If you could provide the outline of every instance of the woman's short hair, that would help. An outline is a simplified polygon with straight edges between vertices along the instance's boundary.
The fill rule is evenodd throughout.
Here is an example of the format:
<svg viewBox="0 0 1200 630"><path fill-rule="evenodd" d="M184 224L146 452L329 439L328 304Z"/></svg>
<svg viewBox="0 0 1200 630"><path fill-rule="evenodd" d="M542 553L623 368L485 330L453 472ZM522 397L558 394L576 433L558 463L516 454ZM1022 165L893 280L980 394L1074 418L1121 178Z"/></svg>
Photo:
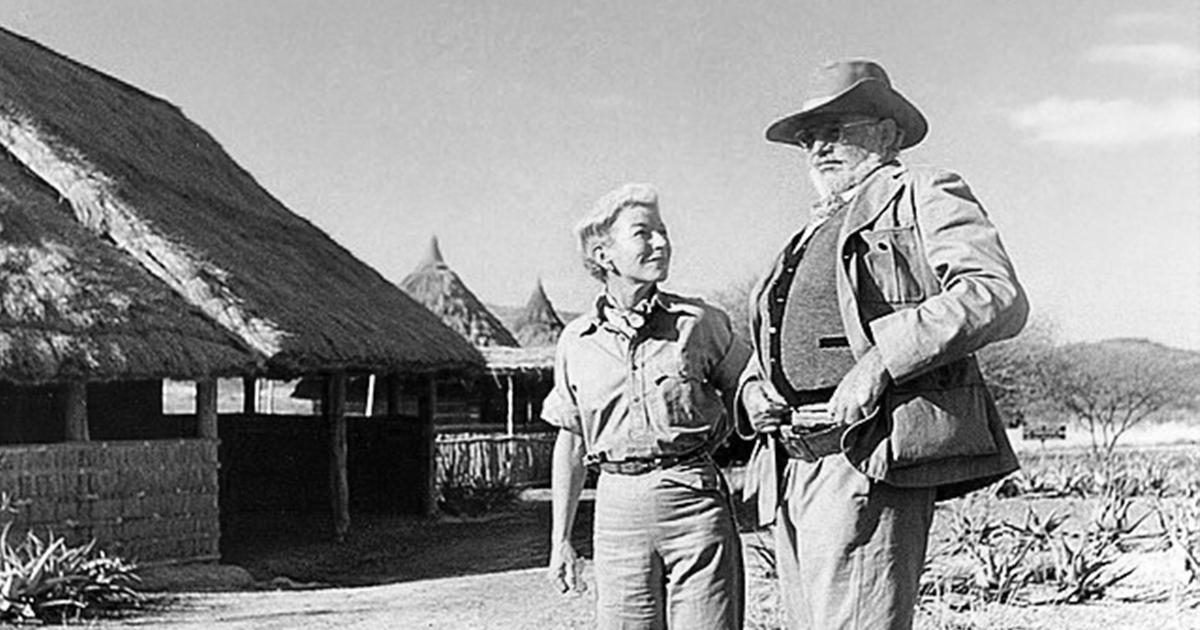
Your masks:
<svg viewBox="0 0 1200 630"><path fill-rule="evenodd" d="M599 199L588 214L576 224L574 231L577 237L584 267L590 275L601 281L605 280L607 271L592 260L590 254L591 248L599 241L607 241L612 226L623 209L637 206L658 209L658 192L652 185L641 183L628 183L608 193Z"/></svg>

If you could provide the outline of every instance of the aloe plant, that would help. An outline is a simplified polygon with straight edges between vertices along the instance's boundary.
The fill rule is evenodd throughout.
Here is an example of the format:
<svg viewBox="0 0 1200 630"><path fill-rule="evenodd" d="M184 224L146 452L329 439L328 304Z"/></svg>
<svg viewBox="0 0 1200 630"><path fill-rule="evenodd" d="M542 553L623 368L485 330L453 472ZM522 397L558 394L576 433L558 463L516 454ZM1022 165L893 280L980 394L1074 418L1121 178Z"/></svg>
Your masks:
<svg viewBox="0 0 1200 630"><path fill-rule="evenodd" d="M134 565L96 549L95 539L83 545L70 545L61 537L49 531L44 539L30 531L17 543L10 541L12 521L0 527L0 621L11 622L37 619L43 621L62 621L108 610L136 607L141 603L141 595L132 587L138 580Z"/></svg>

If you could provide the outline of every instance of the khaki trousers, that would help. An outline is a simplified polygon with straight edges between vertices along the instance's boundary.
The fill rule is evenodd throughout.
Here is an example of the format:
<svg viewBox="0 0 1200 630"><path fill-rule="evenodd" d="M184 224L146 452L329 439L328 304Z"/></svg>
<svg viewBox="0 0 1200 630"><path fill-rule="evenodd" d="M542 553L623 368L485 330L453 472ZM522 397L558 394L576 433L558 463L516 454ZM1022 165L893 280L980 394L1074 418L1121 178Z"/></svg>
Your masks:
<svg viewBox="0 0 1200 630"><path fill-rule="evenodd" d="M791 459L785 467L780 507L775 528L776 556L789 628L796 630L911 630L936 495L934 488L900 488L873 481L852 467L842 455L831 455L812 463Z"/></svg>
<svg viewBox="0 0 1200 630"><path fill-rule="evenodd" d="M743 627L744 607L743 562L740 541L730 507L729 489L714 463L704 460L639 475L601 474L597 485L594 539L595 572L597 587L597 627L601 630L739 630Z"/></svg>

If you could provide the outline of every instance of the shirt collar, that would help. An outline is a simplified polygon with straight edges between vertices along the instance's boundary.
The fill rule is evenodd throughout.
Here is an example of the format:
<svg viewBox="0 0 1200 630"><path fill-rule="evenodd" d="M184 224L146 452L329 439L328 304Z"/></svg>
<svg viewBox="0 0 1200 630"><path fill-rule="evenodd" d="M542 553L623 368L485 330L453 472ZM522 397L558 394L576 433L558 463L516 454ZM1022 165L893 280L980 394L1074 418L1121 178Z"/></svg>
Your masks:
<svg viewBox="0 0 1200 630"><path fill-rule="evenodd" d="M654 312L661 310L671 312L675 310L676 302L671 295L660 290L656 285L649 294L628 310L644 319L651 317ZM625 328L620 323L609 322L608 312L613 311L621 311L605 290L597 295L589 312L590 321L584 330L584 334L592 333L602 325L607 323L619 329Z"/></svg>

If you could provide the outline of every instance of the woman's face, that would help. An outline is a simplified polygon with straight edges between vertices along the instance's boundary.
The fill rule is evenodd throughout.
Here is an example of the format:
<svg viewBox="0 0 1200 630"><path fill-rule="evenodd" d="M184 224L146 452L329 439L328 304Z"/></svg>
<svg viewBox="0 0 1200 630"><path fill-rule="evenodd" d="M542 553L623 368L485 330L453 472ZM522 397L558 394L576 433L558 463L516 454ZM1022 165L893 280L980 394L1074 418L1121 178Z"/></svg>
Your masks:
<svg viewBox="0 0 1200 630"><path fill-rule="evenodd" d="M596 262L608 271L608 281L619 279L635 284L650 284L665 281L669 272L671 247L666 227L656 209L643 206L632 206L622 210L610 229L607 242L597 245L593 252Z"/></svg>

